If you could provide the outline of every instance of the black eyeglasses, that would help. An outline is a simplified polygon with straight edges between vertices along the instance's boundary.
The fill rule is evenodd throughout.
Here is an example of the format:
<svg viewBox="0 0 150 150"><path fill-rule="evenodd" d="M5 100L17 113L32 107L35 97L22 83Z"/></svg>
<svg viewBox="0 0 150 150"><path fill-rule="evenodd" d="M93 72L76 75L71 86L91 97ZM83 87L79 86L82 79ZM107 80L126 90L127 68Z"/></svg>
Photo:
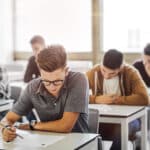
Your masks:
<svg viewBox="0 0 150 150"><path fill-rule="evenodd" d="M52 81L46 80L41 80L42 83L46 86L50 86L52 83L54 86L58 86L60 85L65 81L63 80L56 80Z"/></svg>

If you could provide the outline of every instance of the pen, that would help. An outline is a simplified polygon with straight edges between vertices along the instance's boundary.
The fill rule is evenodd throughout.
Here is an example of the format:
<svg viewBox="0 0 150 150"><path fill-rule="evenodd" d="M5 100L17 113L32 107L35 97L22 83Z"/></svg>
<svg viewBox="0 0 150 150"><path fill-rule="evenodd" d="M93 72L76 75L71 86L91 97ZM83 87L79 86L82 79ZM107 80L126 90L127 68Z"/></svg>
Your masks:
<svg viewBox="0 0 150 150"><path fill-rule="evenodd" d="M0 122L0 126L4 128L8 128L6 129L11 130L11 128L10 127L6 127L5 125ZM22 139L23 139L23 136L20 135L16 133L16 135Z"/></svg>

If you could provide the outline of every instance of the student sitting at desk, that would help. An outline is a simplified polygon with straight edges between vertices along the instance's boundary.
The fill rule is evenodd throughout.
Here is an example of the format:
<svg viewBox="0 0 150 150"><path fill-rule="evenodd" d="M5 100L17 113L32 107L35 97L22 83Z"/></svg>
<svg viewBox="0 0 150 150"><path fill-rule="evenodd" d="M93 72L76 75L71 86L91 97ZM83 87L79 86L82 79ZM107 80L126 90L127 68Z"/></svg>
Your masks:
<svg viewBox="0 0 150 150"><path fill-rule="evenodd" d="M133 66L138 70L141 75L143 80L149 89L150 87L150 44L147 44L144 49L143 56L142 54L142 59L140 60L136 60L138 61L134 62Z"/></svg>
<svg viewBox="0 0 150 150"><path fill-rule="evenodd" d="M38 54L41 50L45 48L45 41L43 37L39 35L36 35L32 37L30 41L31 46L33 51L33 56L30 57L28 63L24 76L24 82L27 83L34 79L39 77L40 76L40 72L38 67L36 61L35 61ZM35 119L35 117L32 111L27 115L27 118L30 122L33 119Z"/></svg>
<svg viewBox="0 0 150 150"><path fill-rule="evenodd" d="M45 43L44 38L38 35L37 35L33 37L32 38L30 41L30 42L33 52L34 55L30 57L28 63L25 73L24 78L24 82L28 83L30 81L35 78L38 78L40 76L40 72L37 65L35 60L37 55L41 50L45 48Z"/></svg>
<svg viewBox="0 0 150 150"><path fill-rule="evenodd" d="M104 55L103 61L101 65L97 65L87 72L87 74L89 82L90 89L92 90L92 95L90 95L90 103L104 104L108 104L129 105L148 105L148 96L145 85L140 76L137 70L133 68L133 67L123 63L123 54L115 49L110 49L112 50L107 51ZM113 140L113 144L112 145L111 150L120 150L121 148L121 140L120 130L117 125L104 124L100 124L100 133L104 139L109 139ZM129 124L129 133L130 135L134 135L136 131L140 129L140 124L139 120L135 120Z"/></svg>
<svg viewBox="0 0 150 150"><path fill-rule="evenodd" d="M16 136L16 130L12 127L15 122L22 116L27 114L34 107L41 121L37 122L33 121L29 124L20 125L19 128L22 129L40 130L54 132L65 132L63 133L72 132L88 132L87 118L88 116L88 91L89 93L88 86L88 82L86 78L82 73L69 71L67 65L67 58L65 50L62 46L58 45L53 45L47 48L46 48L39 53L37 59L37 63L40 69L41 77L33 80L30 82L22 94L18 102L16 102L11 111L6 115L2 121L2 123L6 125L10 125L11 131L6 128L2 128L2 136L5 141L12 141Z"/></svg>

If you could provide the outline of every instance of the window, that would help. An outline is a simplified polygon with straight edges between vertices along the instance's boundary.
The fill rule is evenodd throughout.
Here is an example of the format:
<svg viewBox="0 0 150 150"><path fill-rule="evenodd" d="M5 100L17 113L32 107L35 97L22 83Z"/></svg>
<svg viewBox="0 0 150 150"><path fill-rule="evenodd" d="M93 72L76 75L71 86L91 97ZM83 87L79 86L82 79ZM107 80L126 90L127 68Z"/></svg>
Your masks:
<svg viewBox="0 0 150 150"><path fill-rule="evenodd" d="M1 53L0 60L0 64L5 64L7 62L12 60L13 59L12 56L13 45L12 40L12 11L11 12L12 5L12 1L8 0L0 0L0 20L1 18L0 27L0 49Z"/></svg>
<svg viewBox="0 0 150 150"><path fill-rule="evenodd" d="M111 48L115 48L121 51L126 52L139 52L143 51L143 47L149 42L150 42L150 27L149 29L150 24L149 17L150 11L149 7L150 5L150 1L148 0L120 0L112 0L114 1L108 0L103 0L103 6L104 10L103 17L103 27L104 31L103 40L104 41L103 46L104 51L105 51Z"/></svg>
<svg viewBox="0 0 150 150"><path fill-rule="evenodd" d="M18 51L31 51L30 44L29 46L29 41L32 36L37 34L41 35L46 39L46 43L49 44L60 44L64 45L68 52L86 52L91 51L92 47L92 39L91 41L92 36L91 9L91 0L16 0L16 39L15 43L17 52Z"/></svg>

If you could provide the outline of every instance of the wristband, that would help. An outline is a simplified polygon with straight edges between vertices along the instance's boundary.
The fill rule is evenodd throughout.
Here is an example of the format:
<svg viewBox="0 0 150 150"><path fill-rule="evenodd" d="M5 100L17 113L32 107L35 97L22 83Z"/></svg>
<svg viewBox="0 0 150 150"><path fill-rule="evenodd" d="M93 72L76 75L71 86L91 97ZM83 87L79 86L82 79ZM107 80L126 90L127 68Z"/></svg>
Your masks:
<svg viewBox="0 0 150 150"><path fill-rule="evenodd" d="M29 122L29 126L31 130L34 130L34 126L36 125L37 121L36 120L32 120Z"/></svg>

